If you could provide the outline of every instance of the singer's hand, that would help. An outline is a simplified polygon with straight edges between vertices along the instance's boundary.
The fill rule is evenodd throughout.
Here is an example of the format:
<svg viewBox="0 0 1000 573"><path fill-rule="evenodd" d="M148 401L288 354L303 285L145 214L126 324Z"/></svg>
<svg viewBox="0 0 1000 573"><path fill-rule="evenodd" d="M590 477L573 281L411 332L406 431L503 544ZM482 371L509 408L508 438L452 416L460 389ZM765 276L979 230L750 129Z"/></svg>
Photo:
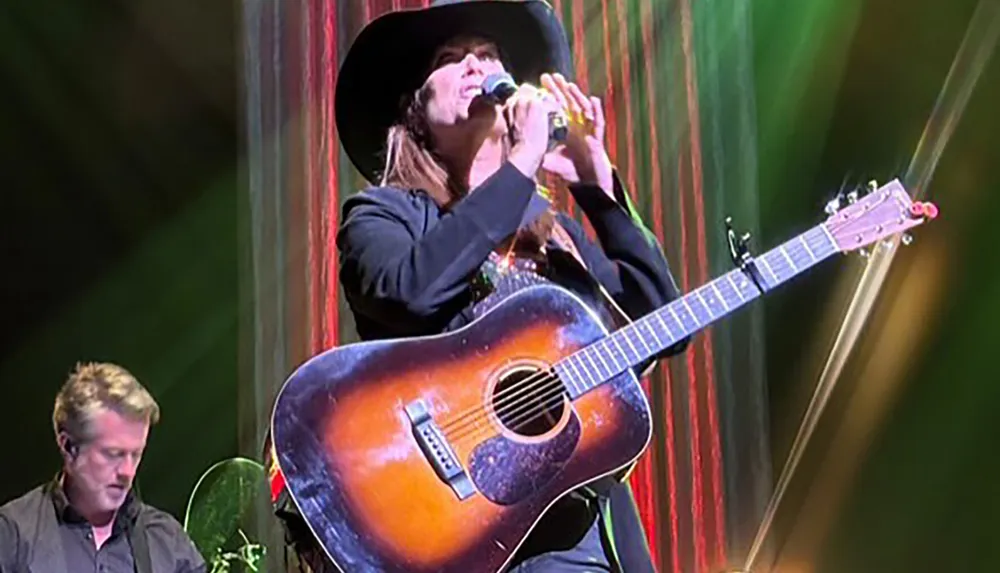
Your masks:
<svg viewBox="0 0 1000 573"><path fill-rule="evenodd" d="M553 95L528 84L522 84L518 89L504 104L503 112L510 130L512 145L509 161L527 176L533 178L540 167L549 144L549 114L559 110L557 100Z"/></svg>
<svg viewBox="0 0 1000 573"><path fill-rule="evenodd" d="M542 74L541 79L543 87L553 94L560 107L568 116L570 127L567 139L545 155L542 164L543 169L555 174L568 183L581 183L597 185L613 198L613 167L604 145L605 121L600 98L586 96L576 84L568 82L561 74Z"/></svg>

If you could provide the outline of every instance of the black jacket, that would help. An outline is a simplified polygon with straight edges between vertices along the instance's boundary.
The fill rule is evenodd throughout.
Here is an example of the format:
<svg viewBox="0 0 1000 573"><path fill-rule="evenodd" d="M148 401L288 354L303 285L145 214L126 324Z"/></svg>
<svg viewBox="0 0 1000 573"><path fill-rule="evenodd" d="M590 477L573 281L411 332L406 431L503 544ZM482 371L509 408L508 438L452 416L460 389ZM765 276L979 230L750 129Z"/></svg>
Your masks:
<svg viewBox="0 0 1000 573"><path fill-rule="evenodd" d="M442 209L423 191L373 187L349 198L345 203L337 243L340 253L340 280L360 337L365 340L434 334L456 329L472 321L475 302L470 284L484 262L500 243L516 232L537 185L508 162L481 185L447 211ZM596 186L571 185L571 193L595 230L600 246L589 240L579 224L563 215L559 220L568 233L591 274L633 320L679 297L660 245L629 211L627 199L616 175L615 186L616 202ZM610 499L617 552L627 573L649 570L648 548L627 485L618 482L606 492ZM544 534L544 518L525 544ZM687 344L685 339L659 357L680 352ZM596 306L602 303L593 296L584 296ZM594 309L608 317L607 309Z"/></svg>

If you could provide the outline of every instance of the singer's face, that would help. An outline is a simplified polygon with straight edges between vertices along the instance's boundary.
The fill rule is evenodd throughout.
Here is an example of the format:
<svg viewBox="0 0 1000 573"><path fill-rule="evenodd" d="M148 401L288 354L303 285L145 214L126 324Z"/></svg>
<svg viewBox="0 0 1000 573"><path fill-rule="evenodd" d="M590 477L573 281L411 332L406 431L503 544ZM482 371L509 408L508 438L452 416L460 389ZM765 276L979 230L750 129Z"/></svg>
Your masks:
<svg viewBox="0 0 1000 573"><path fill-rule="evenodd" d="M427 109L427 120L432 129L436 127L450 127L465 123L488 125L503 123L495 105L484 104L481 98L477 99L481 92L482 83L489 74L505 72L497 47L493 43L477 38L459 38L447 44L438 50L433 61L432 70L424 84L432 93Z"/></svg>

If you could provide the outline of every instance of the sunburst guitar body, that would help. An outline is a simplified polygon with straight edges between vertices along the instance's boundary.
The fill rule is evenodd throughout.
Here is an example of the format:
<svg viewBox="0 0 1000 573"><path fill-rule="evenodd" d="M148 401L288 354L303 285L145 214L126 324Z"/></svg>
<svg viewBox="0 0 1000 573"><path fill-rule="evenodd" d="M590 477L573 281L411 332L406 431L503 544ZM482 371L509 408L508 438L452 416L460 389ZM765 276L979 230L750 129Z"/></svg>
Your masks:
<svg viewBox="0 0 1000 573"><path fill-rule="evenodd" d="M650 439L650 411L640 384L630 368L579 397L553 372L553 364L608 334L601 322L577 297L556 286L536 286L517 293L465 328L439 336L361 343L333 349L312 359L296 371L279 395L273 419L273 437L279 464L294 502L333 561L344 571L441 572L498 571L506 564L548 506L573 489L626 466L640 455Z"/></svg>

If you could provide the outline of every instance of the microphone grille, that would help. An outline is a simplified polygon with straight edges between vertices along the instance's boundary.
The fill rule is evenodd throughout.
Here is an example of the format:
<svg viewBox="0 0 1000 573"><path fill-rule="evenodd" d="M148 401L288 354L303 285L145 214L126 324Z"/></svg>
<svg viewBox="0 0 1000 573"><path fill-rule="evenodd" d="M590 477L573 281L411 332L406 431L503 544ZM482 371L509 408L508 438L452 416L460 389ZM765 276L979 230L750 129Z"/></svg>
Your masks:
<svg viewBox="0 0 1000 573"><path fill-rule="evenodd" d="M494 98L501 102L505 101L508 98L517 90L517 86L512 76L507 73L495 73L487 76L484 80L482 84L483 95Z"/></svg>

